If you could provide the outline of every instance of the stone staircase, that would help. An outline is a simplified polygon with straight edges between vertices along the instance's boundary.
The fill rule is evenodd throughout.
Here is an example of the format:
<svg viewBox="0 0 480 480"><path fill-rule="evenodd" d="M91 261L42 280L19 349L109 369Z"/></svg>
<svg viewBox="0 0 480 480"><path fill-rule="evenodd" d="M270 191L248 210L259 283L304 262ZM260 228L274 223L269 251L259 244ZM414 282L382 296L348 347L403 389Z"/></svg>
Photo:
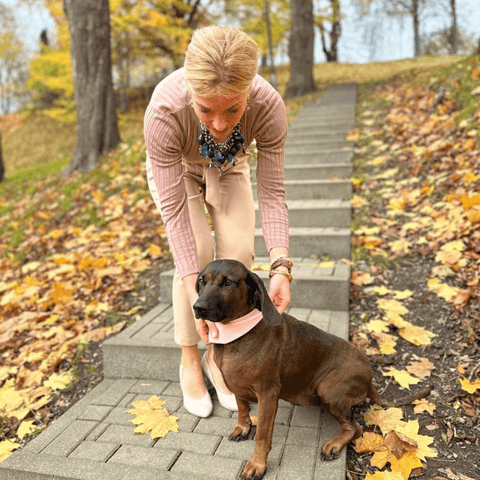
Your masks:
<svg viewBox="0 0 480 480"><path fill-rule="evenodd" d="M180 350L173 340L173 316L171 302L171 288L174 270L161 273L161 303L128 328L103 342L105 380L31 442L0 464L0 479L24 480L47 479L83 479L87 480L146 479L192 480L206 477L221 480L238 479L245 462L252 454L254 442L231 443L227 438L236 414L221 408L214 394L214 413L209 419L198 419L184 410L178 376ZM340 259L350 258L350 232L351 206L348 198L353 190L348 177L353 169L351 143L344 140L345 135L355 124L356 102L356 84L329 86L320 100L306 105L289 127L286 146L285 171L286 194L290 225L290 256L295 260L289 314L348 340L349 321L348 306L351 268ZM318 452L324 442L339 431L339 425L330 415L315 407L302 407L281 400L277 416L272 449L265 480L345 480L346 448L338 460L322 463ZM166 401L167 410L177 410L180 432L155 441L147 435L134 435L130 416L125 412L134 400L149 398L153 393ZM255 235L256 265L269 263L257 212L257 229ZM327 268L318 268L326 256L334 263ZM268 272L257 271L260 276L268 286ZM256 195L255 173L252 169L253 188Z"/></svg>

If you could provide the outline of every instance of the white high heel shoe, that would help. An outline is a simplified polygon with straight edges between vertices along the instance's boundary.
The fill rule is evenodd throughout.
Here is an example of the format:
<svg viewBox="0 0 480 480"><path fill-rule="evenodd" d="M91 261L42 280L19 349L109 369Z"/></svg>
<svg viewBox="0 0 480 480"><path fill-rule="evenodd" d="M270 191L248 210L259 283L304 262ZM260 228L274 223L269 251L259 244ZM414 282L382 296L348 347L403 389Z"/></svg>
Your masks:
<svg viewBox="0 0 480 480"><path fill-rule="evenodd" d="M187 411L192 414L199 417L205 418L210 416L213 410L213 404L208 389L204 396L200 399L193 399L185 395L183 388L182 380L183 376L183 369L180 363L179 375L180 379L180 385L182 390L184 406Z"/></svg>
<svg viewBox="0 0 480 480"><path fill-rule="evenodd" d="M205 353L202 358L201 362L201 366L204 373L208 379L215 389L220 403L223 407L229 410L234 411L238 411L238 408L234 394L225 394L219 391L215 382L206 357L207 354Z"/></svg>

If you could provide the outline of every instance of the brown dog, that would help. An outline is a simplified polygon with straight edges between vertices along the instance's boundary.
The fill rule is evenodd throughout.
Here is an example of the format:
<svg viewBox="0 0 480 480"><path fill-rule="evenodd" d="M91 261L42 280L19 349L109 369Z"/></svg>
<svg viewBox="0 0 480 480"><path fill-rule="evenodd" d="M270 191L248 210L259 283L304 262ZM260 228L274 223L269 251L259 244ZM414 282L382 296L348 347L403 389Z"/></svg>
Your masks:
<svg viewBox="0 0 480 480"><path fill-rule="evenodd" d="M252 457L243 470L242 478L260 480L267 470L267 457L271 447L274 424L279 399L306 406L319 405L328 410L341 426L341 433L325 443L321 451L322 460L336 459L346 444L362 435L361 427L350 416L350 407L368 398L381 404L380 395L372 383L372 369L366 356L348 342L286 314L280 315L271 301L262 280L241 263L234 260L221 260L212 262L199 274L196 287L199 297L193 306L196 318L227 324L247 314L256 308L262 312L263 320L247 333L231 343L214 346L214 358L223 375L227 386L235 394L238 406L238 421L228 439L236 441L247 439L252 426L249 411L249 402L258 402L259 413L255 447Z"/></svg>

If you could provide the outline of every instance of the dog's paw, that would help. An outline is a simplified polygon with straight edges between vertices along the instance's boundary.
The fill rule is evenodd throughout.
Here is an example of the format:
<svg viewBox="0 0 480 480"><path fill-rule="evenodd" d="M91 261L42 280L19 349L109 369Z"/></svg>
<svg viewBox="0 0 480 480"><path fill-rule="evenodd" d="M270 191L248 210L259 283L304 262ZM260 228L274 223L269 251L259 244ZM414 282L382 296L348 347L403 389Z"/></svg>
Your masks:
<svg viewBox="0 0 480 480"><path fill-rule="evenodd" d="M264 476L266 472L267 468L266 464L261 464L254 462L250 460L246 464L240 478L243 480L261 480Z"/></svg>
<svg viewBox="0 0 480 480"><path fill-rule="evenodd" d="M341 450L338 450L337 446L332 442L326 442L323 446L321 450L320 456L321 460L326 461L332 461L338 458L339 458Z"/></svg>
<svg viewBox="0 0 480 480"><path fill-rule="evenodd" d="M247 440L253 438L257 427L251 425L243 426L236 424L233 429L228 438L231 441L235 441L237 442Z"/></svg>

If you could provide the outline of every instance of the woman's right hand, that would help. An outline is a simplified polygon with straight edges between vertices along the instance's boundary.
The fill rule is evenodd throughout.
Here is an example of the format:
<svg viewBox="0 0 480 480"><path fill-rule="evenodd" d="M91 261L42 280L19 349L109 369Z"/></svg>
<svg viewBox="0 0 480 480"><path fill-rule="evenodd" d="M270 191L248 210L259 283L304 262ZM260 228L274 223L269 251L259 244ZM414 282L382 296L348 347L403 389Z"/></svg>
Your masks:
<svg viewBox="0 0 480 480"><path fill-rule="evenodd" d="M201 338L203 342L207 345L209 344L208 338L209 330L211 330L213 337L218 337L218 330L215 323L209 322L207 323L204 319L195 319L196 329ZM183 281L188 298L192 306L198 298L198 294L196 291L195 286L198 275L197 274L193 274L183 278Z"/></svg>

